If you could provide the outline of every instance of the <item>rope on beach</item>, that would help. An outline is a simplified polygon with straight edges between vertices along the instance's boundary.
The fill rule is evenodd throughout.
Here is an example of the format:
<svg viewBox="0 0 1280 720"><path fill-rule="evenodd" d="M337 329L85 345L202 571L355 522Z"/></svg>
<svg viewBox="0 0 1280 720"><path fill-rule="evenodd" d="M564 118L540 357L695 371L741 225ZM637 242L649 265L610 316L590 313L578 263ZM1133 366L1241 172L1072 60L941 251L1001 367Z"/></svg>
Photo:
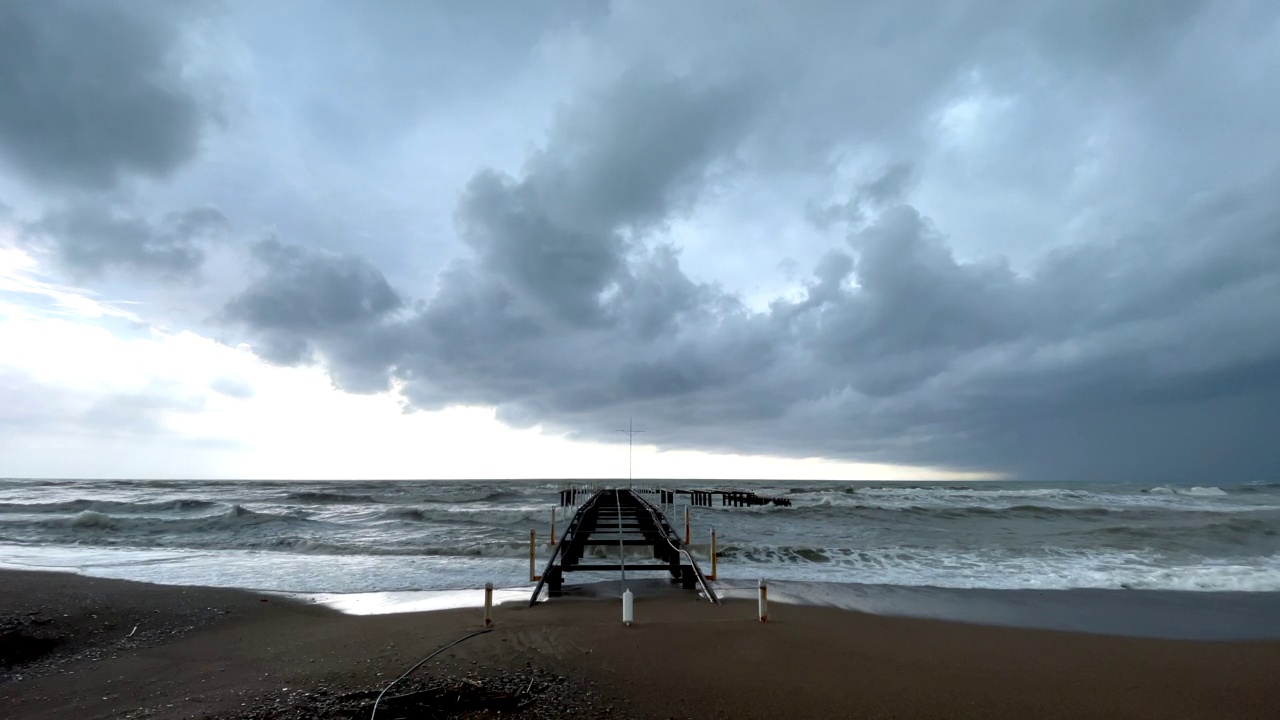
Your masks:
<svg viewBox="0 0 1280 720"><path fill-rule="evenodd" d="M379 704L387 692L395 685L406 678L421 666L439 654L471 638L494 631L492 627L474 632L440 648L421 660L385 687L379 694L376 699L371 713L370 720L375 720Z"/></svg>

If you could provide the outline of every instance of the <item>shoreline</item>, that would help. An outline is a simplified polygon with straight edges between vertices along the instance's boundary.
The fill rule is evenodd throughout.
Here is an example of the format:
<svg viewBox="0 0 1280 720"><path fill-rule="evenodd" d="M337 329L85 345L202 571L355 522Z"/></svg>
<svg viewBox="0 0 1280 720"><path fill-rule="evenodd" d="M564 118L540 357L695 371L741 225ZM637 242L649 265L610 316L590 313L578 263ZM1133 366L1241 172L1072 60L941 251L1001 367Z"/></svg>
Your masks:
<svg viewBox="0 0 1280 720"><path fill-rule="evenodd" d="M617 603L564 597L527 609L520 603L495 606L495 632L464 643L423 666L421 681L508 689L530 681L526 707L503 717L982 717L1276 717L1280 712L1272 668L1280 665L1280 641L1198 641L1141 639L886 616L812 605L785 605L774 609L768 625L756 622L754 602L732 599L718 607L685 594L637 597L635 627L623 627ZM42 655L5 666L0 679L0 715L32 717L246 718L255 717L367 717L371 693L446 642L481 628L477 608L371 616L344 615L328 608L247 591L143 584L60 573L0 571L0 612L9 649L19 633L51 641Z"/></svg>
<svg viewBox="0 0 1280 720"><path fill-rule="evenodd" d="M766 579L770 586L770 602L778 605L825 607L880 616L938 620L988 626L1060 631L1110 636L1187 640L1280 640L1280 592L1258 591L1187 590L1099 588L1007 589L869 584ZM483 588L338 592L294 592L255 588L191 585L119 580L172 588L202 588L260 594L322 605L350 615L374 615L482 607ZM726 577L712 584L723 598L755 602L756 581ZM495 587L494 604L524 603L535 585ZM65 574L94 579L117 580L58 567L0 567L0 574L19 572ZM648 576L628 583L635 594L661 595L669 591L669 583ZM573 584L583 596L609 596L617 581L592 580Z"/></svg>

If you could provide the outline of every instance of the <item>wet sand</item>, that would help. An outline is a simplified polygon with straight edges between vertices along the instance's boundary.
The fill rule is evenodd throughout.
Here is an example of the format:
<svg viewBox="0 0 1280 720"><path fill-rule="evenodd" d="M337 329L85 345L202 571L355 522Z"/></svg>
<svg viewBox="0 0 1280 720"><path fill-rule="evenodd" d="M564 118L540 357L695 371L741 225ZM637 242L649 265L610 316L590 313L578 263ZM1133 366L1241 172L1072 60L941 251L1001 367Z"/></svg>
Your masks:
<svg viewBox="0 0 1280 720"><path fill-rule="evenodd" d="M770 624L756 622L754 602L733 601L719 607L681 595L639 598L635 627L621 625L619 601L565 598L540 604L499 606L495 631L467 640L424 665L405 690L443 683L510 699L501 717L734 718L1280 718L1280 640L1209 642L1116 637L869 615L830 608L773 604ZM0 718L141 718L368 717L375 691L436 649L481 627L476 609L361 617L251 592L147 585L51 573L0 572ZM391 703L377 717L499 717L495 706L473 705L460 716L442 704L413 715Z"/></svg>

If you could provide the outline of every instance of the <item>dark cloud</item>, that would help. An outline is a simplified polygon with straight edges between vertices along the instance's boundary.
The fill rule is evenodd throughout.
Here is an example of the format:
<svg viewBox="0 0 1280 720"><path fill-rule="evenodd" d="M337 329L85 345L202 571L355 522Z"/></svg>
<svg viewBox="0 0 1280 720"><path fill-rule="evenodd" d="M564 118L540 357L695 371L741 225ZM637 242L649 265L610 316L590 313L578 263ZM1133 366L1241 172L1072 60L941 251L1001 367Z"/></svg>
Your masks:
<svg viewBox="0 0 1280 720"><path fill-rule="evenodd" d="M315 346L343 333L364 332L390 313L402 307L403 302L378 270L359 258L285 245L272 238L257 244L253 251L264 272L240 294L228 302L223 311L224 320L253 329L259 341L258 352L273 363L292 364L312 361Z"/></svg>
<svg viewBox="0 0 1280 720"><path fill-rule="evenodd" d="M631 278L626 262L627 254L636 247L633 238L692 204L702 191L713 162L724 157L741 138L753 110L753 93L745 87L730 85L702 86L686 79L647 77L633 72L620 78L607 92L592 94L562 112L546 147L531 158L524 177L519 180L490 171L479 172L469 184L456 214L462 238L476 253L479 264L522 304L559 322L582 325L608 321L603 295L614 290L631 293L638 284L660 282L657 277ZM663 322L651 314L647 323Z"/></svg>
<svg viewBox="0 0 1280 720"><path fill-rule="evenodd" d="M32 241L51 247L60 263L73 274L80 277L94 276L114 267L169 279L191 278L197 274L205 256L204 244L229 230L229 223L221 211L215 208L198 208L166 214L157 223L106 203L81 201L47 213L39 222L27 226L27 234Z"/></svg>
<svg viewBox="0 0 1280 720"><path fill-rule="evenodd" d="M883 213L874 225L850 238L859 258L853 268L858 292L833 293L832 299L812 310L814 317L804 318L815 355L835 367L857 368L851 379L854 388L868 395L892 394L913 386L944 369L948 363L972 349L1007 341L1030 326L1022 286L1009 268L1002 264L961 264L956 261L938 233L912 207L901 206Z"/></svg>
<svg viewBox="0 0 1280 720"><path fill-rule="evenodd" d="M1079 2L1047 3L1030 11L1037 16L1034 23L1041 46L1058 67L1072 68L1082 63L1086 65L1085 70L1101 69L1110 72L1138 69L1147 70L1166 56L1176 44L1184 28L1211 3L1206 0L1137 0L1125 3L1116 3L1105 0L1086 0Z"/></svg>
<svg viewBox="0 0 1280 720"><path fill-rule="evenodd" d="M40 1L7 0L0 3L0 115L0 157L34 180L94 188L109 187L126 173L163 177L196 154L206 116L203 100L184 82L180 24L195 5L189 3Z"/></svg>

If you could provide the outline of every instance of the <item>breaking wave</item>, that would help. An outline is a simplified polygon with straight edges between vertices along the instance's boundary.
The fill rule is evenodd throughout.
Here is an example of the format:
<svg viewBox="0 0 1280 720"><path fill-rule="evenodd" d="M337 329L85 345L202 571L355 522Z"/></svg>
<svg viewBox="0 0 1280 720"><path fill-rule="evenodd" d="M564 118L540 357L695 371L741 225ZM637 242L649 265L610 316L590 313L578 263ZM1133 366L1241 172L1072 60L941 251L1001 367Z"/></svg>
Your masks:
<svg viewBox="0 0 1280 720"><path fill-rule="evenodd" d="M285 525L317 522L296 516L253 511L237 504L229 506L221 513L194 517L166 518L109 514L96 510L86 509L69 516L44 518L33 520L5 521L3 527L25 527L52 530L62 529L81 530L105 529L115 531L123 538L126 534L141 535L149 534L170 536L187 533L236 530L251 526L267 524L280 524Z"/></svg>
<svg viewBox="0 0 1280 720"><path fill-rule="evenodd" d="M1204 487L1197 486L1188 488L1173 488L1165 486L1159 486L1146 489L1141 492L1160 495L1182 495L1204 497L1217 497L1226 496L1228 493L1220 488L1214 486Z"/></svg>
<svg viewBox="0 0 1280 720"><path fill-rule="evenodd" d="M45 503L0 503L0 513L10 514L33 514L72 513L88 511L103 513L127 513L192 512L224 507L224 504L214 501L194 499L179 499L157 502L135 502L78 499L69 501Z"/></svg>

